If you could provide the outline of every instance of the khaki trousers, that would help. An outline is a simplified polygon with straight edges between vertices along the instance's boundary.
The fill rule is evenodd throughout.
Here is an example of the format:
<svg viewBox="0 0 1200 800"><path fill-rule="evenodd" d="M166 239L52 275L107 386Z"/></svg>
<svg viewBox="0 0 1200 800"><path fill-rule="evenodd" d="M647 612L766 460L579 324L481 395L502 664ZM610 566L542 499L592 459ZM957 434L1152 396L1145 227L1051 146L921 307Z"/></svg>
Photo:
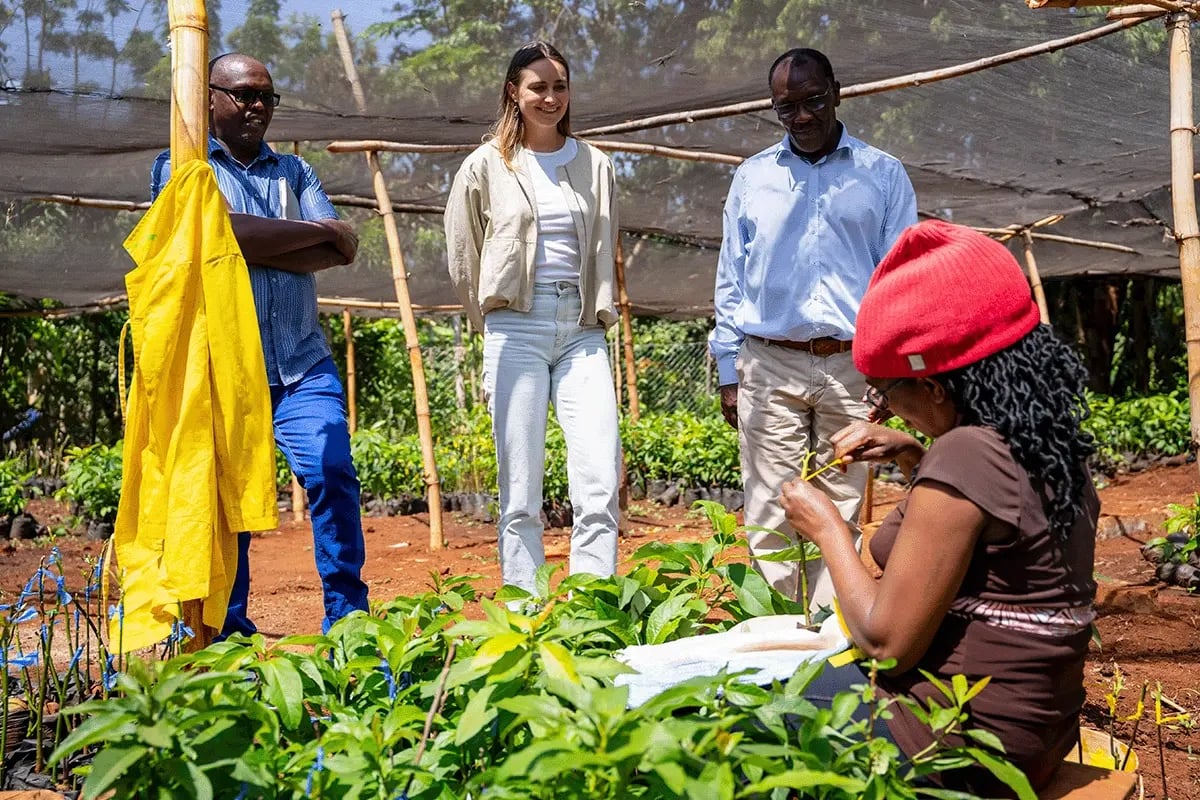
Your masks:
<svg viewBox="0 0 1200 800"><path fill-rule="evenodd" d="M834 457L829 437L853 420L866 418L868 407L861 399L866 389L865 379L854 367L851 353L820 356L767 343L748 337L742 344L737 363L739 380L738 407L740 451L745 493L745 524L769 528L779 533L748 531L747 536L752 556L775 552L796 544L795 533L786 522L779 500L782 484L800 473L805 451L814 450L813 467L823 466ZM852 464L845 473L834 467L812 481L832 500L848 524L847 536L858 536L857 521L867 476L866 464ZM800 562L765 562L753 559L754 567L783 595L800 600ZM833 588L822 559L807 561L808 600L811 608L830 604Z"/></svg>

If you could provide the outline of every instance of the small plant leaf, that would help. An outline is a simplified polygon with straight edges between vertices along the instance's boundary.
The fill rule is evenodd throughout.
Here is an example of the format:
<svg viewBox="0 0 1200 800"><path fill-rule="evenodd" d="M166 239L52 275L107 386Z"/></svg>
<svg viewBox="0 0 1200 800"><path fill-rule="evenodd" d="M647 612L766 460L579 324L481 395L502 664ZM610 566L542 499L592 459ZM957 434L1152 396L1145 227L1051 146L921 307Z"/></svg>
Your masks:
<svg viewBox="0 0 1200 800"><path fill-rule="evenodd" d="M115 745L100 750L95 757L83 789L82 800L94 800L99 797L117 782L131 766L150 753L148 748L138 745Z"/></svg>

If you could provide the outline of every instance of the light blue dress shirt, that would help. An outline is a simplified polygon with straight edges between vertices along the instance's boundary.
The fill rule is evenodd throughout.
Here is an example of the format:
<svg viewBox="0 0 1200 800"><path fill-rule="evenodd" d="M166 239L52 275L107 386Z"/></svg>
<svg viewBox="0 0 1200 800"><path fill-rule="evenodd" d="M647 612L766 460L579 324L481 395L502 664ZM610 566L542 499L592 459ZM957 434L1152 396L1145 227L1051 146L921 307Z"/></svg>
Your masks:
<svg viewBox="0 0 1200 800"><path fill-rule="evenodd" d="M709 338L710 350L717 363L720 386L738 383L735 360L746 335L799 342L827 336L845 341L853 337L858 308L873 271L903 229L917 221L915 192L900 160L849 135L844 127L836 149L813 164L792 151L786 139L746 160L735 173L724 208L722 241L715 284L715 328Z"/></svg>
<svg viewBox="0 0 1200 800"><path fill-rule="evenodd" d="M319 322L315 276L249 264L249 276L255 303L269 385L292 385L331 352ZM299 210L293 207L286 217L313 220L339 218L312 168L299 156L277 154L264 143L260 143L260 153L249 166L244 166L229 154L216 137L209 136L209 163L213 168L220 189L232 212L271 218L284 218L286 208L296 201ZM157 198L170 176L170 151L164 151L154 162L151 179L151 199Z"/></svg>

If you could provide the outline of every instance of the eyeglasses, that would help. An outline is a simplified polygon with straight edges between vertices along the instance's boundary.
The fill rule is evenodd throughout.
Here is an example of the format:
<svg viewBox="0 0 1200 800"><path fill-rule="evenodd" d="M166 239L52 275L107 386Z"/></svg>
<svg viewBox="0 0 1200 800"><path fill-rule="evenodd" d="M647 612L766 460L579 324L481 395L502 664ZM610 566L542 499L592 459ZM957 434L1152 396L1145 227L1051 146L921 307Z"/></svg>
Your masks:
<svg viewBox="0 0 1200 800"><path fill-rule="evenodd" d="M821 94L797 101L773 104L774 111L780 119L789 119L798 115L802 109L810 114L820 113L828 107L832 98L833 87Z"/></svg>
<svg viewBox="0 0 1200 800"><path fill-rule="evenodd" d="M880 389L873 386L868 387L862 398L862 402L867 403L872 406L875 410L882 413L890 411L890 402L886 394L906 379L901 378L892 381L884 387Z"/></svg>
<svg viewBox="0 0 1200 800"><path fill-rule="evenodd" d="M281 99L280 95L269 90L241 89L231 89L215 85L210 83L208 88L220 91L228 95L234 102L243 107L247 107L259 100L265 106L273 108L278 107Z"/></svg>

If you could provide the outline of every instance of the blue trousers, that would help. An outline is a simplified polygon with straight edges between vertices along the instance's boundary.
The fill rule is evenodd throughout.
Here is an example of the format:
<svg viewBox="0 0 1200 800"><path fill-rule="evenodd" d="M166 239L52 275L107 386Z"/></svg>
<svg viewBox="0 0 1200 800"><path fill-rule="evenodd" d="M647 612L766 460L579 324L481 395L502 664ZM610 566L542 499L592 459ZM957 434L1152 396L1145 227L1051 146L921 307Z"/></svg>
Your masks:
<svg viewBox="0 0 1200 800"><path fill-rule="evenodd" d="M270 386L275 440L307 494L313 531L315 564L322 583L325 613L323 631L354 610L368 610L367 588L360 576L365 557L364 539L361 526L359 482L351 458L343 387L332 359L326 358L308 371L299 381L287 386ZM250 533L238 533L238 564L225 622L218 640L237 632L249 635L258 631L247 615L250 584L249 554Z"/></svg>

